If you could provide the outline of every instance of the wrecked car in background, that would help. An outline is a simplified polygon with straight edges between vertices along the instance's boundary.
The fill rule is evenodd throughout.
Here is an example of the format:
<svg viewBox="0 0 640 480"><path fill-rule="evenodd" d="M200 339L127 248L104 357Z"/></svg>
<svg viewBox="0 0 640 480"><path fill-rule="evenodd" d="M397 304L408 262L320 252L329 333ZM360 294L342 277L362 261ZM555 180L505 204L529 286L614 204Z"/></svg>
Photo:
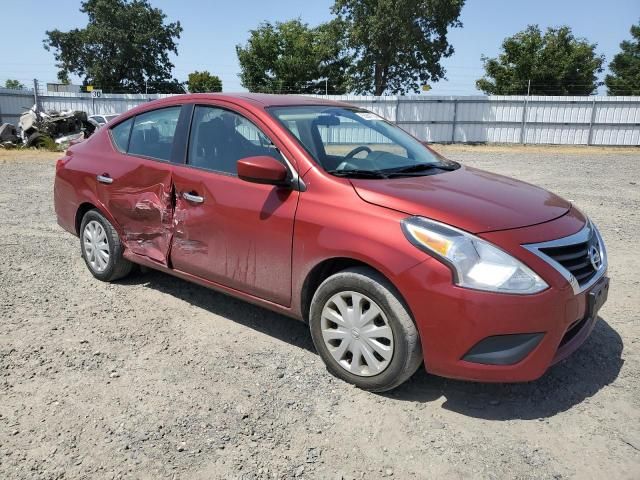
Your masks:
<svg viewBox="0 0 640 480"><path fill-rule="evenodd" d="M16 143L20 142L20 138L16 129L14 125L9 123L4 123L0 125L0 147L5 147L12 148Z"/></svg>
<svg viewBox="0 0 640 480"><path fill-rule="evenodd" d="M53 142L59 145L66 144L87 138L99 127L98 123L88 118L86 112L80 111L65 111L61 112L53 111L43 112L36 110L35 106L21 115L18 128L19 134L25 146L39 148L48 146Z"/></svg>
<svg viewBox="0 0 640 480"><path fill-rule="evenodd" d="M106 124L110 121L119 116L119 114L94 114L89 117L89 120L93 120L99 124L99 126L102 126Z"/></svg>

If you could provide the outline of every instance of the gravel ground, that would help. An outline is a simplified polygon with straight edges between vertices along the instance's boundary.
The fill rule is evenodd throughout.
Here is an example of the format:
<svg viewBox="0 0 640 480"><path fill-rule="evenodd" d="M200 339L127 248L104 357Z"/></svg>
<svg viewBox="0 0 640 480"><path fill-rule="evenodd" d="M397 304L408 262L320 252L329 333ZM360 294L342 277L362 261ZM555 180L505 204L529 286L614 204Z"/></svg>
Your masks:
<svg viewBox="0 0 640 480"><path fill-rule="evenodd" d="M363 392L330 377L314 350L306 325L160 273L147 272L113 285L93 280L80 257L78 240L57 227L52 206L53 155L0 151L0 478L183 478L502 478L640 478L640 360L639 319L640 155L638 150L495 147L441 147L450 158L544 186L574 201L600 225L610 253L611 294L592 336L579 351L537 381L525 384L478 384L441 379L419 371L406 385L385 396Z"/></svg>

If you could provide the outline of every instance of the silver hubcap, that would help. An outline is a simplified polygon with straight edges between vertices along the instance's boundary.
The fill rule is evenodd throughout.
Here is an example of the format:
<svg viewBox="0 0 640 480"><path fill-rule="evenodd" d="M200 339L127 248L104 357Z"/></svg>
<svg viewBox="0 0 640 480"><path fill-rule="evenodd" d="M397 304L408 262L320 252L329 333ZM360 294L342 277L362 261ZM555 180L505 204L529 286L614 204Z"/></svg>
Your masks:
<svg viewBox="0 0 640 480"><path fill-rule="evenodd" d="M372 376L381 373L388 367L393 355L394 344L392 331L385 314L379 306L367 296L357 292L345 291L334 295L328 300L323 308L321 319L321 329L325 345L332 356L342 368L353 374L360 376Z"/></svg>
<svg viewBox="0 0 640 480"><path fill-rule="evenodd" d="M83 234L83 239L85 256L92 269L96 272L100 273L106 269L109 263L110 254L109 251L109 245L106 232L102 225L98 222L92 219L85 227Z"/></svg>

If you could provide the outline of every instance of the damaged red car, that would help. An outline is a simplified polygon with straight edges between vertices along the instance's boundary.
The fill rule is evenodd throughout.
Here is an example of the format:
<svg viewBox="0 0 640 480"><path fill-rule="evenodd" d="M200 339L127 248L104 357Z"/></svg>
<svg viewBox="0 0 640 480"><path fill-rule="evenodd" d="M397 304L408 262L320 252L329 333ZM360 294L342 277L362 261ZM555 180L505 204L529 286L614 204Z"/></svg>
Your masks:
<svg viewBox="0 0 640 480"><path fill-rule="evenodd" d="M170 97L140 106L120 116L86 141L71 147L57 163L54 196L58 224L80 238L80 248L89 271L99 280L115 281L129 274L136 263L230 294L308 323L314 344L332 374L365 390L389 391L409 378L421 364L432 374L477 381L510 382L534 380L585 342L608 295L607 258L604 242L595 225L571 203L543 189L445 159L401 129L370 112L341 103L295 96L201 94Z"/></svg>

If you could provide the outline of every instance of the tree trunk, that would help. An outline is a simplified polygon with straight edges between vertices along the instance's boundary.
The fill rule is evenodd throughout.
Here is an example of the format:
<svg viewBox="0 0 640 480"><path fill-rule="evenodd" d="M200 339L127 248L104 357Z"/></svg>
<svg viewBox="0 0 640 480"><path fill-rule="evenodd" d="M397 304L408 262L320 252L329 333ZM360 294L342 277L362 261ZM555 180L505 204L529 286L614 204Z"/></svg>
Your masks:
<svg viewBox="0 0 640 480"><path fill-rule="evenodd" d="M386 67L384 67L379 64L375 64L374 69L374 96L381 96L387 88L386 81Z"/></svg>

